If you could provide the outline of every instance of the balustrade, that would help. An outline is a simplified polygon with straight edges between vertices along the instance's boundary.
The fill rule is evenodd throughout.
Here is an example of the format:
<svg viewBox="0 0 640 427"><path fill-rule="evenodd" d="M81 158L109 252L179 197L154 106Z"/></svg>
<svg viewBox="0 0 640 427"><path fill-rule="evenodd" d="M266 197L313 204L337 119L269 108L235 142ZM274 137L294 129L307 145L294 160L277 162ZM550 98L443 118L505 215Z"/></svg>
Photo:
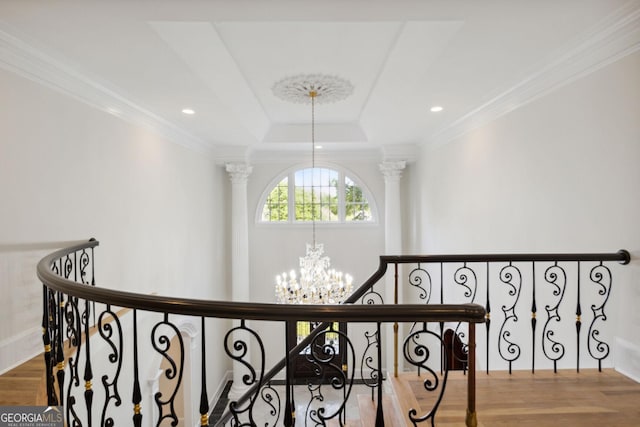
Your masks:
<svg viewBox="0 0 640 427"><path fill-rule="evenodd" d="M538 365L557 371L559 364L580 370L582 360L587 356L601 371L603 362L610 353L610 345L605 338L602 329L607 319L607 306L613 287L613 274L607 262L615 261L627 265L631 255L624 249L616 253L586 254L539 254L455 255L383 257L383 261L395 266L408 265L405 276L396 274L394 288L404 290L405 301L420 301L426 304L444 304L477 303L485 307L486 313L484 336L478 343L478 351L482 352L487 373L492 369L508 369L511 373L515 363L524 368L523 354L526 347L528 365L533 373ZM466 340L463 324L457 323L451 326L455 335L463 344ZM439 334L444 337L446 325L440 323ZM570 347L574 361L567 360ZM585 319L589 322L585 332L582 326ZM583 313L583 307L589 307L589 313ZM495 363L501 359L505 364ZM522 321L529 316L529 322Z"/></svg>
<svg viewBox="0 0 640 427"><path fill-rule="evenodd" d="M554 365L566 355L566 348L556 334L567 292L577 294L577 340L581 338L581 306L587 304L584 294L587 280L600 300L588 302L591 312L586 343L590 356L600 363L608 354L608 345L597 326L606 319L606 303L611 292L612 274L605 261L629 262L629 253L622 251L616 254L518 256L501 255L455 256L382 256L378 270L342 305L283 305L171 298L122 292L95 286L94 249L99 243L93 240L47 255L38 265L38 275L43 284L43 336L49 405L63 405L69 426L113 425L133 422L134 426L177 424L181 415L176 405L181 388L198 389L200 425L209 425L211 408L207 371L212 365L230 363L243 370L242 381L249 391L230 403L215 425L295 425L297 419L305 424L323 425L332 420L342 426L349 418L346 406L355 383L369 388L378 410L376 426L383 425L382 387L384 378L383 348L387 345L383 324L405 325L400 354L407 366L424 374L424 391L433 395L431 409L422 414L413 411L407 415L413 424L434 423L447 380L449 348L443 337L445 325L453 325L454 333L464 345L463 360L469 381L467 425L475 425L475 324L484 322L488 370L489 351L498 353L510 368L521 356L521 337L513 334L524 309L521 297L525 292L531 295L531 338L536 339L538 305L545 308L541 350ZM390 265L394 266L396 291L420 303L404 304L384 304L381 280ZM258 333L265 322L280 328L282 360L269 369L266 352L274 338ZM162 388L155 390L141 379L140 369L147 367L151 354L163 361ZM291 357L304 354L316 374L300 385L293 378ZM199 328L200 341L194 358L177 325L186 317ZM307 338L294 346L287 331L299 320L318 323ZM223 343L207 342L207 331L225 329ZM499 326L491 324L491 307L498 305L502 314ZM336 348L324 339L327 335L340 340L341 358L335 359ZM185 370L197 371L200 385L184 386L193 376ZM496 347L490 351L492 333L498 336ZM569 285L569 277L577 277L577 287ZM551 294L541 297L543 282ZM522 280L527 265L531 280ZM408 263L406 276L397 273ZM570 272L569 264L577 266L578 273ZM124 409L123 401L130 400L130 409ZM142 411L145 400L153 406ZM356 329L364 335L358 338L354 333ZM240 320L234 326L227 319ZM493 296L503 291L503 298Z"/></svg>

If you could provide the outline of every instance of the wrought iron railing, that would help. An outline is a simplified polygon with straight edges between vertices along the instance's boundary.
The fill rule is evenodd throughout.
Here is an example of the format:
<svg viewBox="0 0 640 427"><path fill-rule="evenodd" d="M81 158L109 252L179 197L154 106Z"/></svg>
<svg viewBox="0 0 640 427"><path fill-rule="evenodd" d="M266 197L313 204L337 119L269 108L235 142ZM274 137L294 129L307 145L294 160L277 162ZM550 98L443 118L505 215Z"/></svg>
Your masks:
<svg viewBox="0 0 640 427"><path fill-rule="evenodd" d="M613 286L613 275L607 263L614 262L626 264L630 261L630 253L624 249L614 253L562 254L513 254L381 256L379 269L345 302L351 304L360 303L366 305L384 304L387 293L383 278L388 269L393 272L393 303L397 305L401 294L405 302L418 302L429 305L470 303L481 304L486 309L484 336L477 344L485 357L485 368L488 374L494 359L504 363L495 363L493 369L507 369L511 372L515 363L523 366L523 348L527 347L530 357L530 370L535 372L538 353L542 353L548 364L543 367L557 369L571 346L574 352L575 364L567 361L566 365L580 370L581 356L590 358L601 371L603 362L610 354L610 347L600 329L607 318L605 309ZM415 369L419 372L424 368L411 357L411 353L421 352L428 348L428 340L434 336L440 337L443 348L441 355L432 358L440 362L440 372L446 372L456 360L473 375L475 370L470 367L468 354L472 330L467 331L464 322L445 322L431 328L420 322L414 323L402 336L402 353L397 345L399 331L398 322L394 322L394 375L398 375L398 358L407 363L406 369ZM366 340L359 363L362 382L380 393L379 380L382 375L376 365L381 359L380 328L373 328L364 332ZM575 347L562 342L558 332L562 329L566 338L568 328L574 328ZM287 360L283 359L263 376L267 382L285 367ZM451 344L445 340L447 325L453 330ZM244 403L258 385L237 400ZM454 339L462 345L460 353L453 351ZM574 295L570 308L566 295L569 291ZM524 314L530 315L530 322L519 322ZM590 316L584 316L582 307L589 307ZM526 292L529 296L524 306L521 296ZM230 420L231 413L227 412L220 421ZM501 308L493 317L491 309L496 306ZM581 327L586 317L589 326L586 330ZM315 332L326 329L329 324L322 324ZM560 311L575 313L573 319ZM298 351L309 342L305 341L294 350ZM541 316L538 307L545 308ZM538 319L545 323L539 328ZM586 340L586 350L581 346ZM525 346L525 339L531 344Z"/></svg>
<svg viewBox="0 0 640 427"><path fill-rule="evenodd" d="M242 380L250 390L244 397L228 404L228 413L217 424L229 421L233 425L294 425L296 401L299 397L292 379L291 358L305 349L317 378L308 380L306 386L312 396L304 412L316 426L333 420L342 425L347 418L346 405L356 378L356 348L352 335L333 328L336 321L352 324L370 323L375 325L361 358L363 364L370 366L367 383L377 390L377 426L383 425L382 373L383 323L404 322L417 325L405 341L404 352L406 361L427 373L425 389L434 393L433 407L422 415L414 411L408 415L414 425L424 421L433 424L445 387L448 369L446 363L442 371L435 367L431 347L445 353L444 340L428 325L462 321L468 328L467 353L469 392L466 424L475 425L475 382L474 350L475 324L485 322L485 309L479 304L403 304L357 305L352 303L365 298L369 301L372 286L384 276L388 263L383 259L378 270L344 305L303 306L196 300L130 293L95 286L93 250L99 242L92 240L50 254L38 263L37 273L43 284L43 337L47 378L47 397L50 405L64 405L67 425L91 427L95 423L110 427L118 424L115 420L130 417L136 427L143 426L142 401L145 387L140 378L140 368L149 362L140 354L142 344L150 339L153 350L169 366L162 372L168 387L153 393L154 417L148 425L177 424L176 397L185 376L185 346L174 320L181 315L197 318L203 338L206 330L224 319L238 319L240 323L228 329L223 344L226 356L247 373ZM290 329L296 321L322 322L309 336L296 345L287 340L281 351L285 359L269 371L265 370L265 342L252 323L261 321L276 322ZM209 425L210 404L207 389L207 366L224 361L212 359L208 344L204 338L200 347L200 399L199 416L201 425ZM341 336L344 359L336 361L333 347L320 339L328 333ZM323 386L338 392L340 399L329 408L323 396ZM130 309L130 329L124 327L118 307ZM272 379L283 367L285 372L282 390L278 391ZM125 396L131 397L131 411L120 409ZM150 315L144 322L139 319L145 313L159 313L157 319ZM415 345L419 338L431 341L429 346ZM101 382L100 388L92 383L97 377ZM104 349L99 352L93 350L98 344ZM92 330L98 334L92 340Z"/></svg>
<svg viewBox="0 0 640 427"><path fill-rule="evenodd" d="M475 303L483 305L486 311L484 337L478 341L478 351L483 353L486 372L490 371L492 361L502 360L495 369L508 369L510 373L517 362L523 367L523 349L527 348L529 368L534 372L538 363L557 372L559 363L565 361L564 366L580 370L582 358L590 358L601 371L603 361L610 355L610 346L600 330L607 318L607 306L613 286L613 275L607 262L630 263L630 254L625 249L614 253L566 254L504 254L482 255L384 256L381 261L394 266L394 293L397 297L399 290L404 289L405 301L421 301L426 304L461 303ZM466 347L466 339L462 324L451 325L457 339ZM439 323L439 335L445 336L445 323ZM400 265L409 265L404 274L397 274ZM573 361L565 360L569 349L573 349ZM519 322L525 316L529 316L529 322ZM500 307L497 315L491 310ZM585 316L584 307L589 309ZM397 354L395 365L397 375ZM462 355L462 364L466 357Z"/></svg>

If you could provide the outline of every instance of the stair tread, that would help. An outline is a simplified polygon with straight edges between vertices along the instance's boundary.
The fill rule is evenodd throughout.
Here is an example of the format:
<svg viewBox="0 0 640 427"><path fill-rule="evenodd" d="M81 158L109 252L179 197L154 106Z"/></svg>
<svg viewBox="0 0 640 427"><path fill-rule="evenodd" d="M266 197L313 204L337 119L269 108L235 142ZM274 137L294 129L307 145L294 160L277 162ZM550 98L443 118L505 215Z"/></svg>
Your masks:
<svg viewBox="0 0 640 427"><path fill-rule="evenodd" d="M360 413L360 422L362 427L370 427L375 426L376 415L377 411L377 401L371 399L371 395L365 394L361 394L357 396L358 402L358 406ZM385 427L404 427L405 425L399 412L393 396L387 394L383 394L383 410Z"/></svg>

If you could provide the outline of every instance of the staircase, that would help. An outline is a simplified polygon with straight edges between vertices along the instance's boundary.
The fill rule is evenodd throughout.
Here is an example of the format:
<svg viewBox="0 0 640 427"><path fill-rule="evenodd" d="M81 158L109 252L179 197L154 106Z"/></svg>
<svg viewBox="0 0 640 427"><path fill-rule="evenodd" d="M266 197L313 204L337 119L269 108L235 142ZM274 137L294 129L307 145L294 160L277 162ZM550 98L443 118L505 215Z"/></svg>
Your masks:
<svg viewBox="0 0 640 427"><path fill-rule="evenodd" d="M383 394L384 422L385 427L404 427L405 423L399 409L399 405L396 396L393 394ZM360 394L357 397L360 418L359 423L354 425L360 427L366 427L375 426L376 414L377 406L375 400L372 400L370 395Z"/></svg>

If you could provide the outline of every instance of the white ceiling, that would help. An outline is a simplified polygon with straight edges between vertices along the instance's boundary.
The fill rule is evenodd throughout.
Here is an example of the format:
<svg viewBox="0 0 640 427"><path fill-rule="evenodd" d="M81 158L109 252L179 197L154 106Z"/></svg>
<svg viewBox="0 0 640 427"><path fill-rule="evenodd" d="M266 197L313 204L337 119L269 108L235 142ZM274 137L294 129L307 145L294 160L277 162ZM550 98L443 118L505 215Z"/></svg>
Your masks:
<svg viewBox="0 0 640 427"><path fill-rule="evenodd" d="M270 88L280 79L298 73L328 73L350 80L356 90L347 100L316 107L317 138L328 152L372 153L389 157L407 157L415 146L442 144L555 88L640 48L640 0L547 0L369 1L245 0L219 1L166 0L144 1L55 0L43 1L1 0L0 5L0 66L65 92L113 114L152 127L174 141L223 158L239 157L255 161L308 149L310 113L309 106L287 103L275 97ZM180 112L187 106L197 112L190 117ZM428 111L435 104L445 108L440 114Z"/></svg>

